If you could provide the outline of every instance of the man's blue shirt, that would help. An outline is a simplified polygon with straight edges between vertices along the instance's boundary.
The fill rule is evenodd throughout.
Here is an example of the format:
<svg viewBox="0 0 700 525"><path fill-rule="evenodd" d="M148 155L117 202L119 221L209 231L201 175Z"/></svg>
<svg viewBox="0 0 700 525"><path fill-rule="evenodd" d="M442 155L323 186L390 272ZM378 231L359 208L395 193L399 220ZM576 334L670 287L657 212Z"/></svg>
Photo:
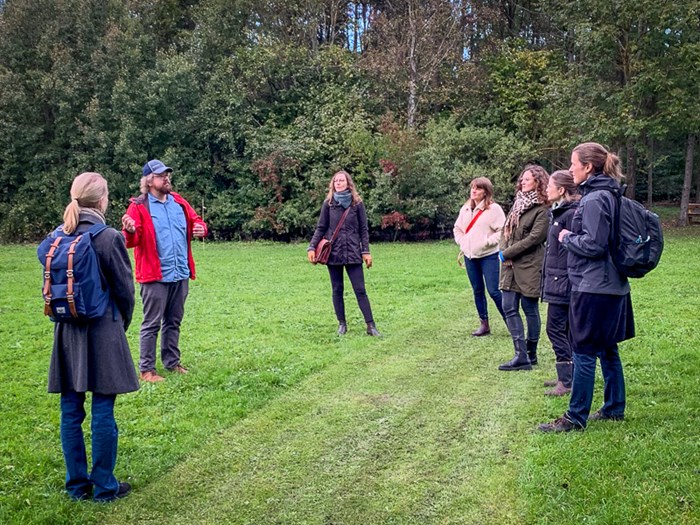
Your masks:
<svg viewBox="0 0 700 525"><path fill-rule="evenodd" d="M185 214L181 206L175 202L172 195L167 195L166 202L161 202L150 193L148 194L150 213L155 230L157 249L161 265L162 277L161 282L173 282L188 279L190 275L188 263L187 242L187 226Z"/></svg>

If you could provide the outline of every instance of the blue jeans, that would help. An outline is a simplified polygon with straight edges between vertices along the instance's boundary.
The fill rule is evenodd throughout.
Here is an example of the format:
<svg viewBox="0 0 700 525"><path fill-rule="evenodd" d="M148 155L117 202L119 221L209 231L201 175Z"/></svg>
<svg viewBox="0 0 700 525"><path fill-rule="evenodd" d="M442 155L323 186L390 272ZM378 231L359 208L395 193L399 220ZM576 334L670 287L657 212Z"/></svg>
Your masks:
<svg viewBox="0 0 700 525"><path fill-rule="evenodd" d="M572 391L568 410L564 416L579 427L585 427L592 406L595 378L596 360L600 359L601 366L604 382L604 403L601 409L602 414L607 417L623 417L626 404L625 387L623 371L617 344L613 344L612 346L601 351L595 355L581 354L574 352L573 356L574 366L574 375Z"/></svg>
<svg viewBox="0 0 700 525"><path fill-rule="evenodd" d="M524 326L519 311L520 303L525 314L527 326L527 340L535 342L539 341L541 326L541 321L539 311L539 298L532 298L524 296L518 292L506 291L502 291L502 301L506 323L514 343L517 352L518 348L524 348L525 339Z"/></svg>
<svg viewBox="0 0 700 525"><path fill-rule="evenodd" d="M104 395L93 393L92 400L92 471L88 478L86 449L83 435L82 426L86 414L84 409L85 393L70 391L61 394L61 411L60 434L63 452L66 465L66 490L73 499L83 499L89 497L91 488L94 500L110 500L117 492L119 484L113 473L117 456L118 430L114 417L114 406L117 395Z"/></svg>
<svg viewBox="0 0 700 525"><path fill-rule="evenodd" d="M464 256L465 267L473 292L476 309L481 320L488 320L487 302L485 295L485 288L487 289L499 312L505 320L505 316L502 305L502 295L499 289L499 270L500 266L497 253L486 257L470 259Z"/></svg>

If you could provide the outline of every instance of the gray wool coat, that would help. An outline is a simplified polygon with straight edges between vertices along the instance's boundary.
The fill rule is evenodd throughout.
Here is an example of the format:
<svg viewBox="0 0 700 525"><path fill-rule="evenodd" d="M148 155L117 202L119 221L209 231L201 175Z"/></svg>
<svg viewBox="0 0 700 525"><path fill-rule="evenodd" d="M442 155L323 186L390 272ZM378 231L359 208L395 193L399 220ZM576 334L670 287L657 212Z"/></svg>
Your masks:
<svg viewBox="0 0 700 525"><path fill-rule="evenodd" d="M125 333L131 321L135 303L133 277L131 264L122 234L112 228L107 228L94 238L93 243L103 276L109 289L112 300L104 317L80 323L55 323L54 342L49 371L48 388L49 393L59 393L69 391L84 392L88 391L106 395L112 395L138 390L139 384ZM84 232L100 220L95 215L81 212L77 232Z"/></svg>
<svg viewBox="0 0 700 525"><path fill-rule="evenodd" d="M549 222L547 206L541 204L526 210L521 216L517 226L508 239L501 237L501 249L505 259L512 261L512 265L501 264L501 269L499 286L501 290L517 292L527 297L538 298L540 294L542 265L544 257L544 245L547 235Z"/></svg>

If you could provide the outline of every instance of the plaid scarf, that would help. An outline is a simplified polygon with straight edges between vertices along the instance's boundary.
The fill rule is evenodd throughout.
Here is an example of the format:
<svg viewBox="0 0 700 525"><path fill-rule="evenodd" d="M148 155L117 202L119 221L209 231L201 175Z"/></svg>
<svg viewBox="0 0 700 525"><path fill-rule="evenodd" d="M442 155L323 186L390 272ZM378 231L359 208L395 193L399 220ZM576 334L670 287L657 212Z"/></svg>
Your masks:
<svg viewBox="0 0 700 525"><path fill-rule="evenodd" d="M536 190L525 193L518 191L516 195L515 201L508 215L503 229L504 239L509 239L513 231L517 228L520 218L523 213L536 205L541 204L539 197Z"/></svg>

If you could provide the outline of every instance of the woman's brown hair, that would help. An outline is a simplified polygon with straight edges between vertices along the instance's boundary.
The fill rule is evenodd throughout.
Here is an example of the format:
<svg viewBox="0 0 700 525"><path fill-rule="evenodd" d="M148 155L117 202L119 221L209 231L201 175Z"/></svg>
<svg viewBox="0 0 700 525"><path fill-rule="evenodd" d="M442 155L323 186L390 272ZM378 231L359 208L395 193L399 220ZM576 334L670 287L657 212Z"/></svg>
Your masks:
<svg viewBox="0 0 700 525"><path fill-rule="evenodd" d="M71 201L65 209L63 217L64 224L63 231L67 234L71 234L76 230L79 220L79 213L81 208L88 208L95 209L103 213L106 207L106 197L108 194L108 188L106 180L98 173L92 172L86 172L77 176L73 181L70 192L71 197Z"/></svg>
<svg viewBox="0 0 700 525"><path fill-rule="evenodd" d="M470 185L470 189L474 188L483 189L484 191L484 202L485 200L484 210L489 209L490 205L494 202L494 190L493 185L489 179L485 177L477 177L471 181ZM476 205L470 197L469 202L471 209L475 209Z"/></svg>
<svg viewBox="0 0 700 525"><path fill-rule="evenodd" d="M563 188L565 191L565 199L570 201L577 200L581 197L578 194L578 188L574 181L572 174L567 170L557 170L550 175L549 177L557 188Z"/></svg>
<svg viewBox="0 0 700 525"><path fill-rule="evenodd" d="M354 183L349 173L343 170L335 172L329 183L329 188L326 199L329 205L332 201L334 192L334 181L336 176L341 174L345 176L347 181L348 187L351 193L352 197L352 205L355 205L362 201L362 200L357 191Z"/></svg>
<svg viewBox="0 0 700 525"><path fill-rule="evenodd" d="M573 152L577 153L579 161L583 164L591 164L594 169L594 173L602 172L608 176L620 182L623 178L620 160L617 155L608 151L603 145L593 142L589 142L580 144L574 148Z"/></svg>
<svg viewBox="0 0 700 525"><path fill-rule="evenodd" d="M529 171L532 173L537 185L535 190L537 194L539 203L547 204L548 202L546 191L549 176L546 170L541 166L534 164L527 164L518 177L517 187L517 191L522 191L522 177Z"/></svg>

